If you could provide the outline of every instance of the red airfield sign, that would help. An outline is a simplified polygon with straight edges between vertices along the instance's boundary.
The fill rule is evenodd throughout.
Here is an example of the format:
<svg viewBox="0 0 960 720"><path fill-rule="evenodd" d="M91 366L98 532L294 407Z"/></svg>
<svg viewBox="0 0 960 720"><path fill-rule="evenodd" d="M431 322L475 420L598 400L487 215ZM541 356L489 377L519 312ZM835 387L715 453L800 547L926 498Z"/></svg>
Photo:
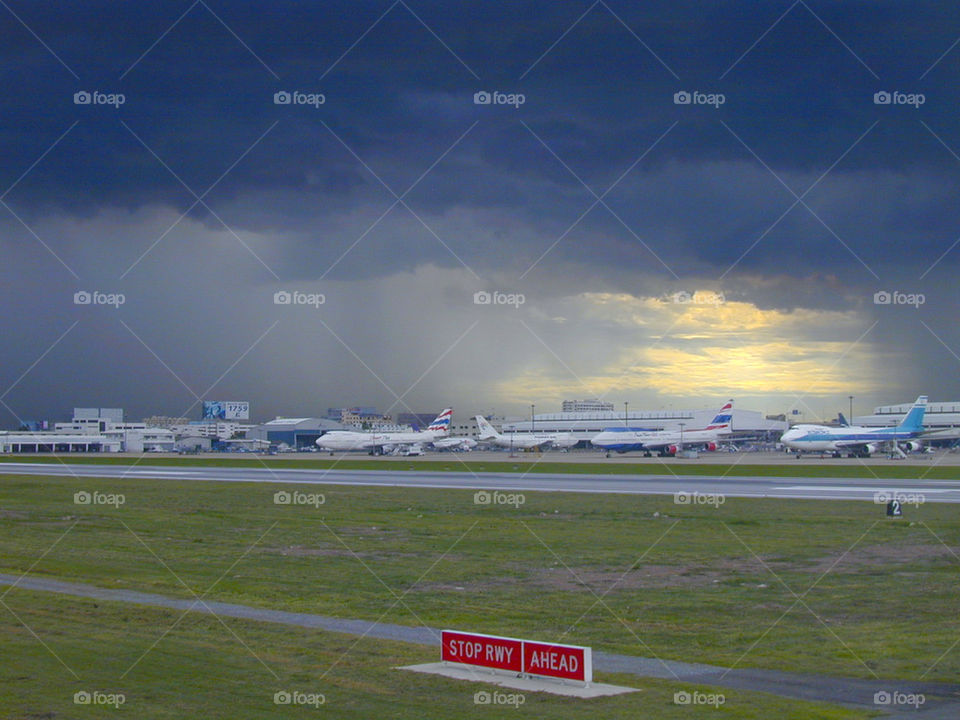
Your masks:
<svg viewBox="0 0 960 720"><path fill-rule="evenodd" d="M546 677L573 680L586 683L592 682L592 656L590 647L546 643L499 636L444 630L442 634L442 650L441 657L443 661Z"/></svg>

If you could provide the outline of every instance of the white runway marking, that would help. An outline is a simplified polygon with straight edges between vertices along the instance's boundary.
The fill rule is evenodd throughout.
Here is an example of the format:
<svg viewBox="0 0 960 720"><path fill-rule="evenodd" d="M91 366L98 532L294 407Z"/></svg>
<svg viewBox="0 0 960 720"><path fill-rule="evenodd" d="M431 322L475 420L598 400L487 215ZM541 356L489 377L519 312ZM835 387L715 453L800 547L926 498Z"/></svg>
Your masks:
<svg viewBox="0 0 960 720"><path fill-rule="evenodd" d="M944 489L921 487L909 487L905 488L901 486L871 487L851 485L847 486L813 485L795 485L791 486L779 486L772 489L779 490L838 491L848 491L868 493L925 493L944 493L955 492L950 489Z"/></svg>

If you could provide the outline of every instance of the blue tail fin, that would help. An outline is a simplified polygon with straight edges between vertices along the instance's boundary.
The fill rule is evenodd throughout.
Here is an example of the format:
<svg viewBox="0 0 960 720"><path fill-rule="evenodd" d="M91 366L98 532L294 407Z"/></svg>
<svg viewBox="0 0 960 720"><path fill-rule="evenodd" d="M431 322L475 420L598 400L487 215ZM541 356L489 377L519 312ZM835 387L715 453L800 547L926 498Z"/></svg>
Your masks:
<svg viewBox="0 0 960 720"><path fill-rule="evenodd" d="M849 427L849 422L845 417L842 412L838 414L838 425L842 427Z"/></svg>
<svg viewBox="0 0 960 720"><path fill-rule="evenodd" d="M908 431L920 431L923 427L923 421L926 409L927 401L927 396L919 396L912 407L897 426L897 430Z"/></svg>

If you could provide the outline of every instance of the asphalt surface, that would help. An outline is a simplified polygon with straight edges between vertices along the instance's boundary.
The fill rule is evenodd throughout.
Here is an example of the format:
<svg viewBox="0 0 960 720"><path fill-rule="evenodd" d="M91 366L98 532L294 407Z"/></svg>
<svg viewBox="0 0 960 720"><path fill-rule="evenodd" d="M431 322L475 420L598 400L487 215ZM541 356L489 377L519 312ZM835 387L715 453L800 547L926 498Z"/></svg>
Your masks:
<svg viewBox="0 0 960 720"><path fill-rule="evenodd" d="M820 477L678 476L667 474L653 475L529 474L453 472L439 472L412 470L334 470L254 467L168 467L68 464L0 463L0 474L18 474L88 478L166 479L175 480L404 487L535 492L617 493L667 495L686 493L690 502L698 502L693 493L722 495L729 497L875 501L881 494L903 496L904 503L921 496L924 502L960 503L960 480L935 480Z"/></svg>
<svg viewBox="0 0 960 720"><path fill-rule="evenodd" d="M919 716L927 720L954 719L960 716L960 686L926 682L853 679L790 673L758 669L730 669L709 665L597 652L593 656L595 670L671 680L676 682L770 693L785 697L885 710L889 708L875 703L876 693L924 694L925 702L918 708L900 708L889 717ZM413 627L259 608L198 598L182 599L128 590L107 589L89 585L46 578L0 574L0 586L15 586L20 589L55 593L98 600L142 605L271 623L430 646L440 646L440 629L426 627Z"/></svg>

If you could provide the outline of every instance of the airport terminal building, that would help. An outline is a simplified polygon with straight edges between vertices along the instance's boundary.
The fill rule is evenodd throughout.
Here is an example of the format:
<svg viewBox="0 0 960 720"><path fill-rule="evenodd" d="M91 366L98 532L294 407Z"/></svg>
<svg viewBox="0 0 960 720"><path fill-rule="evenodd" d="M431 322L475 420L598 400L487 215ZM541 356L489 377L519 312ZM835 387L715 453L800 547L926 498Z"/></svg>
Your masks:
<svg viewBox="0 0 960 720"><path fill-rule="evenodd" d="M616 412L612 411L590 412L566 412L537 414L531 419L509 421L502 424L502 432L531 433L569 432L581 440L587 440L606 429L616 427L627 427L646 430L680 430L682 425L685 430L705 428L716 415L717 408L697 410L672 410ZM785 420L767 418L759 411L741 409L734 407L731 423L734 437L764 439L776 439L789 427Z"/></svg>
<svg viewBox="0 0 960 720"><path fill-rule="evenodd" d="M942 429L960 427L960 401L948 401L946 402L928 402L923 424L926 429ZM896 426L913 405L913 401L901 404L881 406L876 407L871 415L859 416L853 419L853 424L868 426Z"/></svg>

